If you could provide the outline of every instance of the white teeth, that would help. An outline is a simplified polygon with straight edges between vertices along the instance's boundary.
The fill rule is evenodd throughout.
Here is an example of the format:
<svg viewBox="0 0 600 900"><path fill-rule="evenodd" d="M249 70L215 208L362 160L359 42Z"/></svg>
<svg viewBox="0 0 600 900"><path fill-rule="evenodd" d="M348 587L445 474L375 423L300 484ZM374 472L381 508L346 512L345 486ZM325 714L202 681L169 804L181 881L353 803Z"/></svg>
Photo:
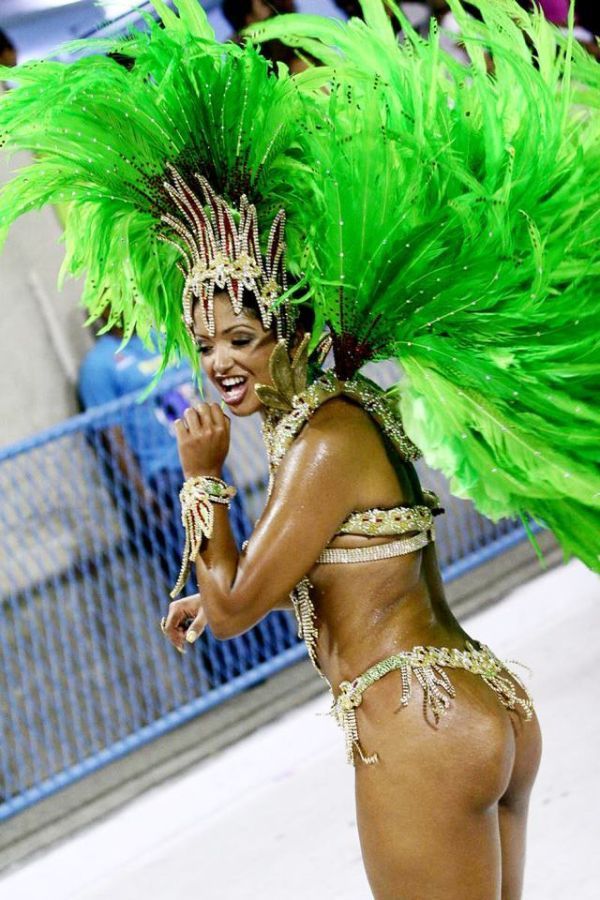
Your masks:
<svg viewBox="0 0 600 900"><path fill-rule="evenodd" d="M244 383L246 379L241 376L237 376L226 378L221 380L221 384L226 388L230 388Z"/></svg>

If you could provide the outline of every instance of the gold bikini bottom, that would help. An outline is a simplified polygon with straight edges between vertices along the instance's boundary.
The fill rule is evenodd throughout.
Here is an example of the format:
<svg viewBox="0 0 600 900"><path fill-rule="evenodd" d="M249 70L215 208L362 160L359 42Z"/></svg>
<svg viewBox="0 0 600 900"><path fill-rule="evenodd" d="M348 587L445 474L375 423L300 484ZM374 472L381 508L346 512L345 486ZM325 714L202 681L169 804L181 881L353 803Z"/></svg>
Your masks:
<svg viewBox="0 0 600 900"><path fill-rule="evenodd" d="M455 697L455 690L445 670L460 668L479 676L496 694L499 700L507 709L519 711L527 722L533 716L533 702L526 688L518 677L483 644L477 648L468 641L465 650L420 646L391 656L375 664L351 682L345 681L339 685L339 695L335 698L331 712L344 730L347 760L351 764L355 763L355 750L364 763L372 764L378 761L377 753L366 755L359 742L356 708L361 704L364 691L390 672L400 670L402 690L400 704L405 707L411 699L413 674L423 691L425 714L430 713L436 724L449 707L451 698ZM524 691L526 699L522 698L516 691L515 682Z"/></svg>

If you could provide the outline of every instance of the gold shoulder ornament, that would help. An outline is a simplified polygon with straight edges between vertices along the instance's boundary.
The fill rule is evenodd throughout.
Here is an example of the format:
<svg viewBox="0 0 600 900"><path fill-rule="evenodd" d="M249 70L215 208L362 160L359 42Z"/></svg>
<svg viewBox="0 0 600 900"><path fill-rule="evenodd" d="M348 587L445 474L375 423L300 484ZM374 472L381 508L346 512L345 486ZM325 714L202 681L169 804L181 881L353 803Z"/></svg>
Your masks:
<svg viewBox="0 0 600 900"><path fill-rule="evenodd" d="M383 390L364 377L357 375L346 381L339 379L332 370L326 371L309 385L307 376L309 337L307 334L292 357L284 341L279 341L272 354L269 367L272 385L256 385L256 393L267 410L263 426L263 436L269 459L271 475L275 472L293 441L312 416L325 402L336 397L345 396L367 411L394 446L403 460L412 461L420 457L420 452L405 433L400 417Z"/></svg>

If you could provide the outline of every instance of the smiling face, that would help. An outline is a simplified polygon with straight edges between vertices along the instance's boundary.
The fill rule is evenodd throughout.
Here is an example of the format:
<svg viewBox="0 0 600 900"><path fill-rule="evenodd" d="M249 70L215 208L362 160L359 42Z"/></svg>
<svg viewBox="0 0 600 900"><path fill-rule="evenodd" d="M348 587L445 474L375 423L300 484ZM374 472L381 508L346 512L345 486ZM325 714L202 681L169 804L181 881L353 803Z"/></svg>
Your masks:
<svg viewBox="0 0 600 900"><path fill-rule="evenodd" d="M256 384L271 384L269 360L277 342L272 332L264 329L260 320L252 311L244 310L239 316L234 313L227 293L218 293L214 297L215 335L210 337L203 325L198 303L194 310L194 331L203 370L235 416L248 416L263 408L254 388Z"/></svg>

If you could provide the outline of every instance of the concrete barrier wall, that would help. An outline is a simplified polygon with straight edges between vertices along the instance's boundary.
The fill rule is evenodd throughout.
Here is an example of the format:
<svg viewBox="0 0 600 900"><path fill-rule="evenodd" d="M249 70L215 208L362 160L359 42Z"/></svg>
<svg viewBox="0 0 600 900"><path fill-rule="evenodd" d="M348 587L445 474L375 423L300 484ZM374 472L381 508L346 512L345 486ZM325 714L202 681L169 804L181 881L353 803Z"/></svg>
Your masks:
<svg viewBox="0 0 600 900"><path fill-rule="evenodd" d="M63 256L60 226L52 208L30 213L14 225L0 255L0 308L3 314L0 335L0 445L6 445L30 436L67 418L77 412L76 382L79 365L93 338L83 329L84 313L79 307L80 286L77 282L68 279L62 291L57 290L57 279ZM20 154L9 161L5 155L0 155L0 185L8 180L11 168L28 163L26 154Z"/></svg>

